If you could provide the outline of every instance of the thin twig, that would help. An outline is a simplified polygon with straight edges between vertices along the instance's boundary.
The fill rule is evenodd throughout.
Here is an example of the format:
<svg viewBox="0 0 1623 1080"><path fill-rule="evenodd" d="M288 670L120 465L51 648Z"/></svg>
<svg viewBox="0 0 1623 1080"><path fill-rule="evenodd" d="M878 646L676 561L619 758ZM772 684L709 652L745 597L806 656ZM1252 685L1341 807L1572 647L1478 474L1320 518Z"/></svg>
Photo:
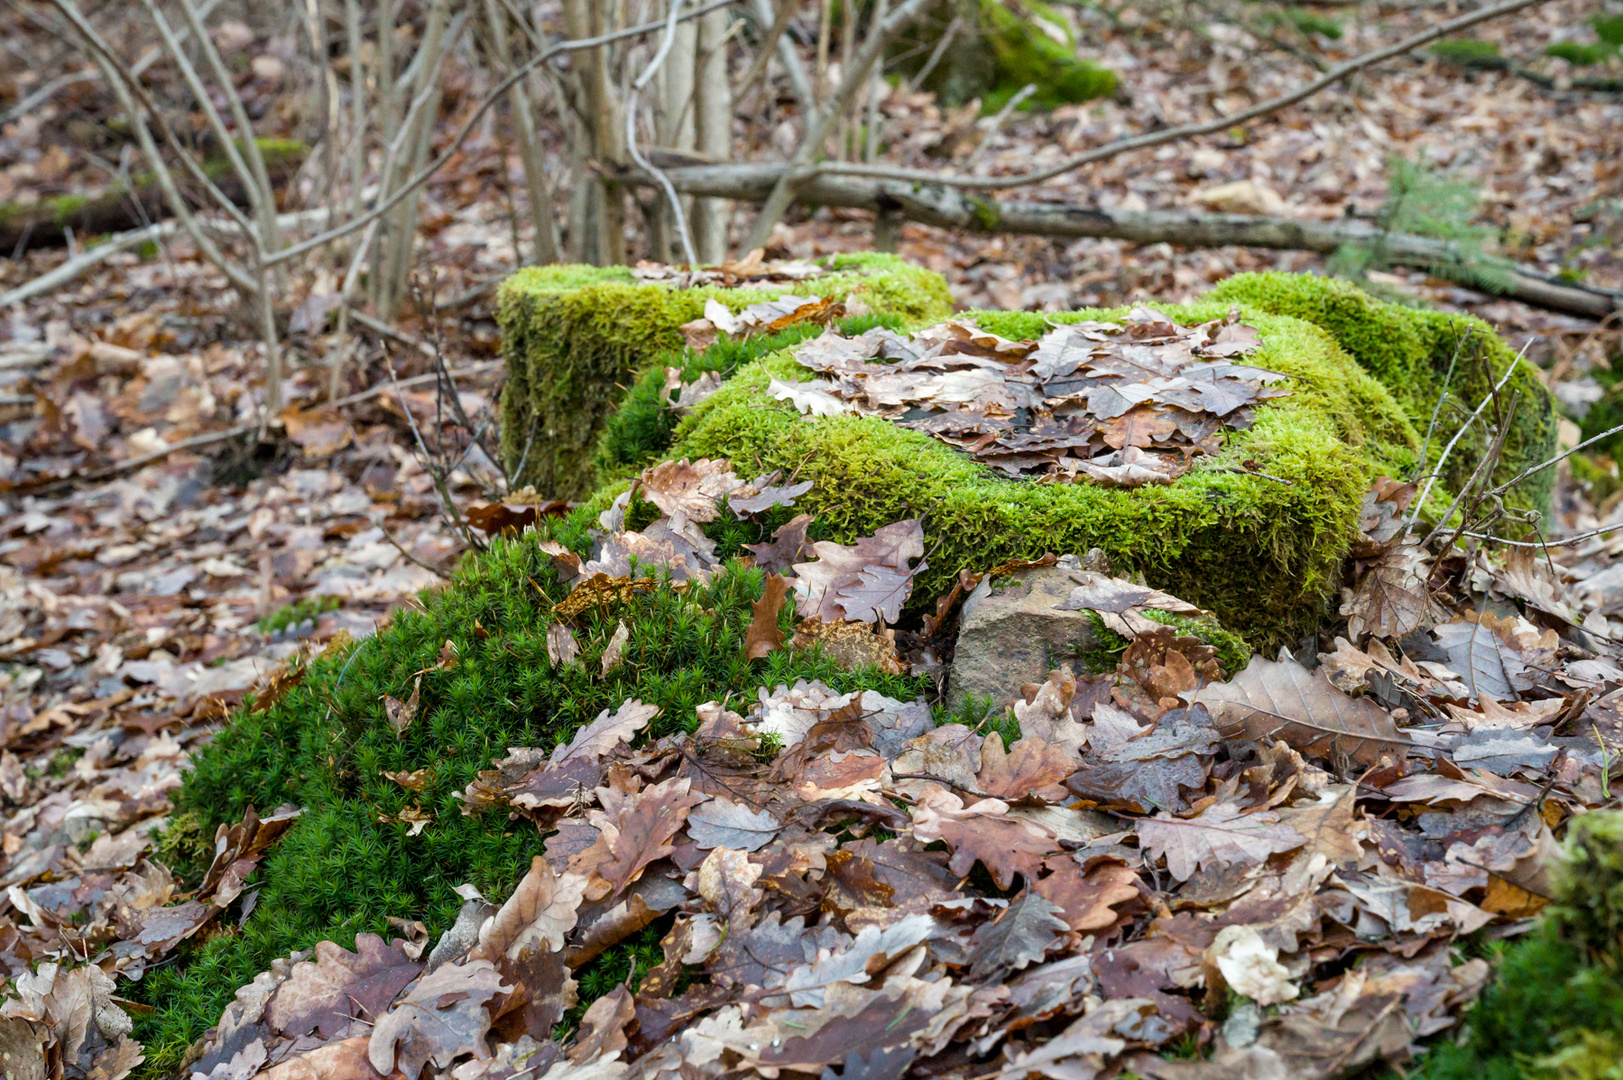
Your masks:
<svg viewBox="0 0 1623 1080"><path fill-rule="evenodd" d="M662 40L655 54L638 78L631 85L625 105L625 134L628 151L634 163L655 178L667 198L686 264L692 266L698 264L681 199L667 175L644 156L637 142L637 123L641 92L657 73L671 51L682 8L682 0L670 0L670 8Z"/></svg>

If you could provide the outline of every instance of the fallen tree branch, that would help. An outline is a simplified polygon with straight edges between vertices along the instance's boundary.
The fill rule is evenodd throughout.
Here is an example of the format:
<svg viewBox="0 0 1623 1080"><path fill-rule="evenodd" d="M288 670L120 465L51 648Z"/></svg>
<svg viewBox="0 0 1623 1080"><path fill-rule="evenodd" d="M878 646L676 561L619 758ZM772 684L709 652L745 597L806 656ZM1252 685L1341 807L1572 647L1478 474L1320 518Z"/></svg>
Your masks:
<svg viewBox="0 0 1623 1080"><path fill-rule="evenodd" d="M1317 78L1285 94L1210 121L1182 125L1114 141L1069 158L1053 166L1019 174L990 177L969 176L855 163L826 163L818 166L819 173L891 179L986 190L1027 186L1121 154L1199 136L1228 131L1234 127L1290 107L1371 66L1412 51L1441 38L1479 24L1541 4L1549 0L1508 0L1504 3L1470 12L1338 65Z"/></svg>
<svg viewBox="0 0 1623 1080"><path fill-rule="evenodd" d="M1123 211L1056 203L985 199L947 186L849 176L820 175L810 178L798 189L797 198L802 204L882 211L934 226L991 234L1023 234L1078 238L1087 237L1119 239L1139 244L1165 242L1193 247L1241 246L1331 253L1348 244L1381 243L1383 256L1391 263L1420 268L1479 291L1498 293L1533 306L1599 319L1623 308L1623 293L1557 282L1508 262L1492 262L1495 280L1483 281L1483 263L1443 240L1388 232L1375 224L1359 220L1299 221L1269 217L1170 210ZM783 165L685 165L665 170L674 186L687 194L760 202L777 186Z"/></svg>

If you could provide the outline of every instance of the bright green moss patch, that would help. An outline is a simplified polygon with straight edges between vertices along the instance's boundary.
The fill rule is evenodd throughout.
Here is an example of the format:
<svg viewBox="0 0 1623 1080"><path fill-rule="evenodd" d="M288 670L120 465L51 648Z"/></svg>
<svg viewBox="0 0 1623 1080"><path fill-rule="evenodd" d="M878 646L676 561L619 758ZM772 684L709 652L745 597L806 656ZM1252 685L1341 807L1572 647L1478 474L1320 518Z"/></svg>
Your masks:
<svg viewBox="0 0 1623 1080"><path fill-rule="evenodd" d="M854 293L877 312L911 323L937 320L951 311L951 301L941 277L886 254L832 257L823 276L779 285L734 289L711 287L680 289L637 282L627 268L543 267L524 269L503 283L497 300L508 378L502 401L502 452L520 484L531 484L548 497L579 497L596 484L594 448L607 419L642 375L680 356L683 343L678 327L702 315L706 299L714 297L736 312L754 303L788 293L843 298Z"/></svg>
<svg viewBox="0 0 1623 1080"><path fill-rule="evenodd" d="M1023 0L1016 10L998 0L982 0L979 6L984 40L995 60L996 80L984 103L985 111L994 112L1029 83L1037 88L1028 100L1036 107L1052 108L1062 104L1081 102L1110 95L1117 85L1114 73L1076 55L1075 41L1059 12L1036 0Z"/></svg>
<svg viewBox="0 0 1623 1080"><path fill-rule="evenodd" d="M1223 282L1208 299L1246 304L1261 310L1305 319L1325 329L1366 370L1389 389L1422 436L1446 386L1450 399L1438 413L1428 460L1434 466L1443 447L1513 365L1517 368L1498 393L1505 408L1517 397L1512 426L1495 479L1502 482L1554 455L1558 418L1554 401L1533 365L1522 360L1480 319L1383 302L1349 283L1321 277L1272 272L1238 275ZM1456 491L1478 464L1491 434L1495 411L1491 404L1480 419L1458 442L1444 466L1443 481ZM1547 511L1556 470L1547 468L1512 493L1517 503Z"/></svg>
<svg viewBox="0 0 1623 1080"><path fill-rule="evenodd" d="M743 660L743 642L761 586L761 572L729 563L709 588L655 589L627 603L584 614L571 623L583 650L579 662L557 669L547 661L546 634L555 601L567 595L533 537L495 543L450 584L345 655L316 660L303 682L266 711L242 710L196 758L176 801L175 836L164 849L193 884L206 866L217 826L239 821L249 804L265 810L291 801L307 810L258 870L259 900L246 925L184 948L177 963L151 971L127 992L157 1009L138 1021L137 1037L147 1044L149 1075L173 1068L189 1044L216 1021L236 990L278 957L328 938L350 948L357 932L389 933L388 916L423 920L435 935L452 923L461 901L452 888L468 881L498 900L510 891L544 843L532 825L498 814L467 818L455 796L512 746L552 746L601 712L634 697L663 707L646 736L654 738L695 726L694 706L731 695L735 704L753 699L755 689L816 677L842 692L869 687L908 701L929 690L929 680L843 670L814 654L783 651L755 663ZM658 942L632 943L579 971L584 995L625 977L634 950ZM386 720L380 696L407 697L415 673L423 670L419 716L401 737ZM601 677L600 657L620 619L630 631L622 666ZM721 539L723 550L770 537L762 526L733 523ZM428 789L414 795L381 774L431 768ZM552 536L585 550L583 515L552 526ZM435 818L418 837L392 819L414 804ZM460 660L448 671L435 667L445 640L456 644ZM792 610L784 610L783 627L792 630Z"/></svg>
<svg viewBox="0 0 1623 1080"><path fill-rule="evenodd" d="M1339 580L1340 562L1355 531L1358 505L1371 477L1402 474L1413 466L1419 439L1400 405L1321 330L1297 319L1247 312L1266 345L1247 361L1288 374L1293 395L1259 408L1252 429L1229 434L1224 450L1171 484L1123 491L1086 483L1050 484L1004 479L939 441L878 418L845 416L809 421L765 392L771 378L800 379L808 375L787 353L772 354L744 368L679 426L669 457L724 457L815 482L796 507L815 514L828 535L845 543L897 519L922 517L930 561L913 594L913 604L926 604L948 589L959 568L983 569L1008 559L1102 548L1120 573L1143 573L1150 583L1214 611L1223 624L1260 647L1284 642L1320 620ZM972 312L982 327L1011 338L1038 336L1048 321L1122 317L1121 310L1052 316L1025 313ZM1163 309L1188 324L1223 314L1226 304ZM612 484L591 505L605 503L618 489Z"/></svg>

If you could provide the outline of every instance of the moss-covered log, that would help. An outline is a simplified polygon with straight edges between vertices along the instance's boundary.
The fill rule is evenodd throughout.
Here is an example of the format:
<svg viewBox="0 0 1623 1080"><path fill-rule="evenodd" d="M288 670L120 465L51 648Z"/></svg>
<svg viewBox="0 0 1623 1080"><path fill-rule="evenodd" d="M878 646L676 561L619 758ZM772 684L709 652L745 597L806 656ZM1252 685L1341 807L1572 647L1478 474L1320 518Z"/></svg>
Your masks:
<svg viewBox="0 0 1623 1080"><path fill-rule="evenodd" d="M529 484L550 498L577 498L589 494L599 480L599 463L614 467L621 459L597 457L598 437L635 382L669 362L682 363L683 340L678 327L702 315L706 300L716 298L736 313L750 304L788 294L844 299L853 294L877 312L911 324L941 318L951 310L951 299L940 276L886 255L834 256L821 276L786 283L729 289L712 286L684 289L638 281L629 269L572 266L531 268L514 275L500 289L498 314L508 375L502 401L502 452L518 484Z"/></svg>
<svg viewBox="0 0 1623 1080"><path fill-rule="evenodd" d="M33 203L0 205L0 252L9 255L18 249L63 246L69 229L81 240L98 235L126 230L169 216L169 208L155 179L149 172L135 175L129 187L119 184L90 196L68 195L45 199ZM309 152L303 143L290 140L259 139L259 144L271 182L278 185L293 177ZM202 167L223 193L241 207L248 204L247 192L226 157L206 159Z"/></svg>

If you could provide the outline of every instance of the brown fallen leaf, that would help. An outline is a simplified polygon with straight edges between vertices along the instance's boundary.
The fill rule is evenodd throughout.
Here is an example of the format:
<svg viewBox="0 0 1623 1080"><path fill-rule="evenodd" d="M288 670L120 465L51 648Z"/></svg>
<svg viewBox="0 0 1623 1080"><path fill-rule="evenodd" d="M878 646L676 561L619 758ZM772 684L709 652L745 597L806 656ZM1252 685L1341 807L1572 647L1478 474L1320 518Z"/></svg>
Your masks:
<svg viewBox="0 0 1623 1080"><path fill-rule="evenodd" d="M585 878L572 874L556 875L543 856L535 856L528 872L505 903L479 929L479 955L492 960L500 958L516 960L527 950L561 951L565 937L576 925L577 913L586 885Z"/></svg>
<svg viewBox="0 0 1623 1080"><path fill-rule="evenodd" d="M793 649L820 648L842 668L851 669L870 666L888 674L902 674L902 668L897 653L894 630L887 628L881 630L868 623L847 621L824 622L817 619L803 619L796 625L795 634L789 643Z"/></svg>
<svg viewBox="0 0 1623 1080"><path fill-rule="evenodd" d="M507 989L491 961L481 959L443 965L418 981L404 998L374 1026L368 1045L368 1057L374 1069L386 1075L397 1068L410 1080L416 1080L430 1060L440 1069L447 1069L466 1054L481 1060L491 1057L484 1039L492 1021L485 1004L498 993Z"/></svg>
<svg viewBox="0 0 1623 1080"><path fill-rule="evenodd" d="M1061 917L1073 932L1098 932L1114 926L1122 917L1114 908L1138 897L1140 893L1137 873L1119 859L1107 858L1093 861L1085 873L1072 856L1054 856L1044 862L1050 872L1036 882L1033 889L1056 905Z"/></svg>
<svg viewBox="0 0 1623 1080"><path fill-rule="evenodd" d="M1322 667L1310 673L1292 658L1273 662L1256 655L1245 669L1227 683L1210 684L1191 695L1191 701L1205 705L1215 722L1232 736L1241 734L1255 741L1278 737L1299 752L1353 761L1369 766L1389 757L1401 757L1413 742L1400 733L1391 715L1368 698L1353 698L1332 685Z"/></svg>
<svg viewBox="0 0 1623 1080"><path fill-rule="evenodd" d="M547 650L550 663L555 667L567 665L575 661L581 651L580 646L572 630L560 622L547 626L546 632Z"/></svg>
<svg viewBox="0 0 1623 1080"><path fill-rule="evenodd" d="M1348 617L1348 633L1354 642L1369 634L1379 638L1398 638L1432 624L1441 612L1431 598L1429 583L1431 557L1417 539L1390 545L1365 566L1353 590L1345 592L1340 614Z"/></svg>
<svg viewBox="0 0 1623 1080"><path fill-rule="evenodd" d="M1261 863L1271 854L1293 850L1305 844L1305 838L1294 829L1279 822L1279 816L1270 810L1245 815L1233 803L1218 803L1208 807L1195 818L1178 818L1163 811L1154 818L1138 821L1136 829L1145 850L1153 856L1165 855L1169 872L1177 881L1185 881L1199 868Z"/></svg>
<svg viewBox="0 0 1623 1080"><path fill-rule="evenodd" d="M783 646L783 634L778 622L778 617L789 591L788 581L779 573L771 573L765 576L762 597L752 603L753 618L745 638L744 653L747 660L761 659Z"/></svg>
<svg viewBox="0 0 1623 1080"><path fill-rule="evenodd" d="M391 695L384 695L383 700L387 719L398 735L402 735L413 723L417 715L420 703L421 674L414 678L412 691L408 699L403 702Z"/></svg>
<svg viewBox="0 0 1623 1080"><path fill-rule="evenodd" d="M605 678L612 672L618 668L622 662L624 648L629 637L629 632L623 620L617 622L616 629L610 638L602 655L600 675Z"/></svg>
<svg viewBox="0 0 1623 1080"><path fill-rule="evenodd" d="M671 778L644 790L633 797L630 805L614 824L618 831L609 845L609 858L598 866L586 892L586 898L594 903L619 892L632 883L650 863L671 853L675 849L669 842L686 822L689 811L704 801L704 796L689 791L690 785L687 779Z"/></svg>

